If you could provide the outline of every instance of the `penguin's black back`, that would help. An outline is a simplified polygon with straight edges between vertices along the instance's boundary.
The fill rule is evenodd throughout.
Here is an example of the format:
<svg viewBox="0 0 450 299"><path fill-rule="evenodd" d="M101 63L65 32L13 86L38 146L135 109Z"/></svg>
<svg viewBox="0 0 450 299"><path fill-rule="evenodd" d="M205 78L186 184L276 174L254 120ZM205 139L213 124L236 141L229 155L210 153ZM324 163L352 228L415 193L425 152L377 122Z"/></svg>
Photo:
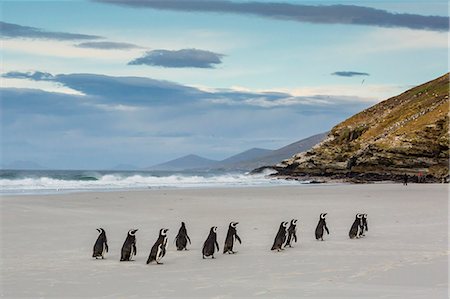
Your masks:
<svg viewBox="0 0 450 299"><path fill-rule="evenodd" d="M323 237L324 231L324 227L326 224L325 219L320 219L316 228L315 232L315 236L317 240Z"/></svg>
<svg viewBox="0 0 450 299"><path fill-rule="evenodd" d="M230 225L228 229L227 235L225 241L224 248L223 252L225 253L228 251L233 249L234 241L234 236L236 233L236 228L235 228Z"/></svg>
<svg viewBox="0 0 450 299"><path fill-rule="evenodd" d="M157 256L158 248L161 244L162 256L166 255L165 254L165 246L164 242L165 236L160 235L154 245L152 246L150 254L148 260L147 259L147 264L151 262L156 260Z"/></svg>
<svg viewBox="0 0 450 299"><path fill-rule="evenodd" d="M202 252L204 256L210 256L214 254L215 250L215 244L217 241L217 234L212 231L211 230L203 246L203 248Z"/></svg>
<svg viewBox="0 0 450 299"><path fill-rule="evenodd" d="M179 231L176 237L176 244L177 250L182 250L186 248L187 244L187 231L185 226L184 223L183 223L179 230Z"/></svg>
<svg viewBox="0 0 450 299"><path fill-rule="evenodd" d="M128 234L126 239L122 247L121 254L121 261L128 261L131 259L131 255L133 248L133 247L135 244L136 237L129 234Z"/></svg>
<svg viewBox="0 0 450 299"><path fill-rule="evenodd" d="M358 234L358 230L360 227L362 222L361 219L357 218L356 218L353 223L349 232L349 236L351 239L355 238Z"/></svg>
<svg viewBox="0 0 450 299"><path fill-rule="evenodd" d="M296 230L296 224L293 224L292 221L288 229L288 234L286 242L286 245L290 245L294 237Z"/></svg>
<svg viewBox="0 0 450 299"><path fill-rule="evenodd" d="M282 223L281 222L279 229L275 238L274 243L271 249L272 250L281 249L283 244L284 244L286 236L286 230Z"/></svg>
<svg viewBox="0 0 450 299"><path fill-rule="evenodd" d="M107 243L106 234L104 230L99 235L94 245L93 250L93 257L98 257L103 255L103 251L106 245L105 246L106 241Z"/></svg>

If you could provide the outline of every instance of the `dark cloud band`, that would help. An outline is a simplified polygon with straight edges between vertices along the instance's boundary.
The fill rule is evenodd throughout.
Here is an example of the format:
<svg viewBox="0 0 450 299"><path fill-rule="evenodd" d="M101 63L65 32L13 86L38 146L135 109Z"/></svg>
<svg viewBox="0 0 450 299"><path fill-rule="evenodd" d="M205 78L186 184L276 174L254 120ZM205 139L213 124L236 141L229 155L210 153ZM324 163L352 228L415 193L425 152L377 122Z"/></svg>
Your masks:
<svg viewBox="0 0 450 299"><path fill-rule="evenodd" d="M38 81L51 81L80 92L88 97L95 98L100 104L117 105L125 104L140 107L181 105L186 104L193 104L211 106L260 108L264 109L291 106L295 106L308 111L326 111L331 112L335 109L349 105L361 105L361 99L354 97L333 96L333 97L317 95L313 96L297 96L284 92L251 92L228 89L219 89L207 91L173 82L140 77L118 77L96 74L60 74L54 75L43 72L9 72L1 75L5 78L28 79Z"/></svg>
<svg viewBox="0 0 450 299"><path fill-rule="evenodd" d="M169 0L141 0L137 1L123 0L94 0L94 1L132 7L142 7L165 10L193 12L209 12L224 13L247 14L276 19L312 23L335 24L366 25L384 27L400 27L414 29L420 29L438 31L449 31L449 17L439 16L426 16L414 14L405 14L393 13L383 10L367 7L351 5L322 5L318 6L295 4L268 2L236 2L223 0L213 1Z"/></svg>
<svg viewBox="0 0 450 299"><path fill-rule="evenodd" d="M337 71L331 74L332 75L338 76L345 77L363 76L370 76L370 74L368 73L363 72L347 71Z"/></svg>
<svg viewBox="0 0 450 299"><path fill-rule="evenodd" d="M0 33L2 37L7 38L22 38L41 39L64 40L94 40L102 38L102 37L94 35L79 34L73 33L59 32L47 31L43 29L33 27L23 26L16 24L8 23L4 22L0 22Z"/></svg>
<svg viewBox="0 0 450 299"><path fill-rule="evenodd" d="M104 41L100 42L86 42L80 43L74 46L81 48L99 49L104 50L123 50L136 49L141 48L140 46L133 44L129 43L117 42L109 42Z"/></svg>
<svg viewBox="0 0 450 299"><path fill-rule="evenodd" d="M142 57L135 59L128 63L130 65L145 65L158 66L170 68L214 68L214 65L222 64L222 57L225 55L208 51L196 49L189 49L173 50L175 51L158 49L158 50L149 51Z"/></svg>

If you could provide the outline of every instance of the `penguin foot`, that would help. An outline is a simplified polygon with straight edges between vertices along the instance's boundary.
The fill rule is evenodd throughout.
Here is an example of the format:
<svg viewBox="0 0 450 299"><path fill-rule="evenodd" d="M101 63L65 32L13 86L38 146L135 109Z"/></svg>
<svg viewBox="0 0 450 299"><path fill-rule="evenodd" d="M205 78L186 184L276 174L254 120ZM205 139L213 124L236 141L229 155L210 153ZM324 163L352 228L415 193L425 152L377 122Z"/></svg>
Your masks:
<svg viewBox="0 0 450 299"><path fill-rule="evenodd" d="M213 257L212 255L212 259L215 259L214 255Z"/></svg>
<svg viewBox="0 0 450 299"><path fill-rule="evenodd" d="M205 256L202 256L203 259L205 259Z"/></svg>

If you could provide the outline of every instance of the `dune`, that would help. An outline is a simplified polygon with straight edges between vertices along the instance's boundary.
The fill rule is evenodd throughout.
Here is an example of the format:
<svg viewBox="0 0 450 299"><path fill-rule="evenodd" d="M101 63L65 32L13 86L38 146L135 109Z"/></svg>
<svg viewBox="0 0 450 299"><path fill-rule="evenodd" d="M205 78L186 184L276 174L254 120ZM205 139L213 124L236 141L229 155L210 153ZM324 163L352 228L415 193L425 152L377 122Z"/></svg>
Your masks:
<svg viewBox="0 0 450 299"><path fill-rule="evenodd" d="M448 186L437 184L412 184L406 187L399 184L370 184L366 185L322 184L315 185L231 188L176 189L136 191L83 193L1 197L1 297L62 298L86 297L95 298L244 298L254 297L277 298L448 298ZM236 255L217 253L215 259L202 259L201 248L211 226L218 226L218 240L221 251L229 221L239 221L238 232L243 244L235 244ZM299 241L293 247L280 252L271 252L270 248L281 220L299 219L297 226ZM169 228L168 252L162 261L163 265L145 264L151 248L158 236L159 228ZM137 228L137 254L133 262L120 262L120 249L130 228ZM369 231L365 238L354 240L348 239L348 231L357 212L368 213ZM106 230L110 251L104 260L91 259L98 226ZM187 251L177 252L173 241L181 221L185 222L192 242ZM327 221L330 232L323 242L314 240L314 230L321 212L328 212Z"/></svg>

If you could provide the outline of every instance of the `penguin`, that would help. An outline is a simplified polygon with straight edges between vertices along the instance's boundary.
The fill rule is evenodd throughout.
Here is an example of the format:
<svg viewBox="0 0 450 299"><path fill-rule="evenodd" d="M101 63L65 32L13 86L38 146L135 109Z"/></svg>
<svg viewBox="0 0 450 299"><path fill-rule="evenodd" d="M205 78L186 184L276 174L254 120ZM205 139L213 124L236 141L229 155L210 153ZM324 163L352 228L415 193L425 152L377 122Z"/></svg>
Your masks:
<svg viewBox="0 0 450 299"><path fill-rule="evenodd" d="M168 229L162 229L160 230L158 239L157 240L151 249L151 251L148 258L147 263L148 264L153 261L156 261L157 264L163 264L159 261L165 256L166 251L167 241L168 237L167 236Z"/></svg>
<svg viewBox="0 0 450 299"><path fill-rule="evenodd" d="M122 247L121 252L121 257L120 261L131 261L134 255L136 255L137 251L136 244L136 240L135 233L139 230L137 229L133 229L129 230L125 241Z"/></svg>
<svg viewBox="0 0 450 299"><path fill-rule="evenodd" d="M216 247L218 252L219 250L219 246L217 242L217 228L218 227L215 226L211 227L210 232L205 242L204 243L202 252L203 258L210 256L214 259L214 255L215 249Z"/></svg>
<svg viewBox="0 0 450 299"><path fill-rule="evenodd" d="M354 221L350 229L349 234L350 239L359 238L362 228L363 225L362 220L363 215L359 213L357 213Z"/></svg>
<svg viewBox="0 0 450 299"><path fill-rule="evenodd" d="M188 249L186 247L188 240L190 245L191 243L191 241L187 233L186 227L184 222L181 222L181 226L177 235L175 239L177 250L181 251L182 249L186 250Z"/></svg>
<svg viewBox="0 0 450 299"><path fill-rule="evenodd" d="M321 212L319 221L315 231L315 235L316 239L317 240L321 239L323 241L324 228L326 231L328 235L329 233L329 231L326 225L325 216L328 214L326 213L322 213Z"/></svg>
<svg viewBox="0 0 450 299"><path fill-rule="evenodd" d="M362 221L360 231L360 237L366 236L365 235L365 231L368 231L367 216L367 214L362 214Z"/></svg>
<svg viewBox="0 0 450 299"><path fill-rule="evenodd" d="M278 231L276 236L272 247L271 250L275 250L279 251L284 249L284 245L287 239L288 229L289 222L284 221L284 222L281 223Z"/></svg>
<svg viewBox="0 0 450 299"><path fill-rule="evenodd" d="M98 259L100 256L103 260L105 252L108 252L108 247L106 235L105 231L103 228L99 228L96 230L100 233L94 245L93 249L93 253L92 257Z"/></svg>
<svg viewBox="0 0 450 299"><path fill-rule="evenodd" d="M296 229L296 225L298 220L296 219L292 219L290 223L290 225L288 229L288 234L285 247L286 246L292 247L292 241L297 242Z"/></svg>
<svg viewBox="0 0 450 299"><path fill-rule="evenodd" d="M225 254L226 253L233 254L236 252L234 251L233 250L234 240L236 239L240 244L242 243L240 238L237 234L236 227L238 223L239 222L230 222L227 234L225 241L223 253Z"/></svg>

